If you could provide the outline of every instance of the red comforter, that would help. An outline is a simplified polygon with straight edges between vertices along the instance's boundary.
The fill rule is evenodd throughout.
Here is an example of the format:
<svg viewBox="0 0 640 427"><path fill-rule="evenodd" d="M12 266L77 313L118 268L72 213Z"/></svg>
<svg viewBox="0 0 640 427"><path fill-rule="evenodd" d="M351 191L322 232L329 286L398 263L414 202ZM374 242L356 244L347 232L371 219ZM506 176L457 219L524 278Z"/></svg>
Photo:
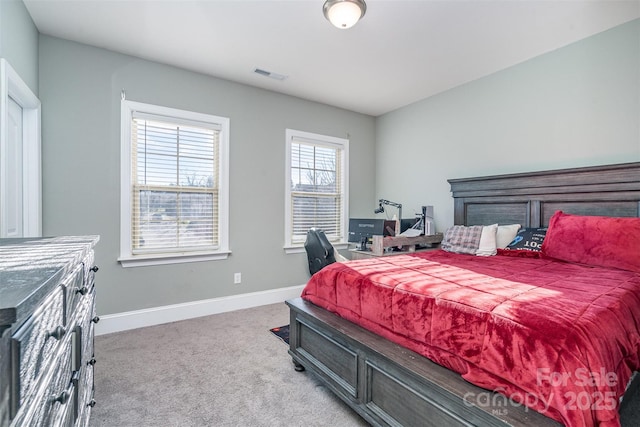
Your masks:
<svg viewBox="0 0 640 427"><path fill-rule="evenodd" d="M332 264L314 275L303 291L303 298L410 349L460 374L468 381L486 389L495 390L568 426L619 426L618 403L633 372L640 369L640 273L607 268L591 267L550 260L501 256L481 257L454 254L439 250L433 252L386 257Z"/></svg>

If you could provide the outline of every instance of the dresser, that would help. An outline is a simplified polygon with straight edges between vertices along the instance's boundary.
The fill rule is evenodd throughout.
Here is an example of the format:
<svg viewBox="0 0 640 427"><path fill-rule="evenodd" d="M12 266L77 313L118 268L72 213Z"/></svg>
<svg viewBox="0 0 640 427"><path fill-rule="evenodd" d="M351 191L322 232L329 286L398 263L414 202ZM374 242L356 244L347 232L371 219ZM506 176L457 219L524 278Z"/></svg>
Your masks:
<svg viewBox="0 0 640 427"><path fill-rule="evenodd" d="M99 320L95 313L95 293L94 276L98 269L94 262L94 247L99 240L99 236L66 236L46 238L0 239L0 427L37 426L87 426L94 401L93 372L95 363L93 339L95 323Z"/></svg>

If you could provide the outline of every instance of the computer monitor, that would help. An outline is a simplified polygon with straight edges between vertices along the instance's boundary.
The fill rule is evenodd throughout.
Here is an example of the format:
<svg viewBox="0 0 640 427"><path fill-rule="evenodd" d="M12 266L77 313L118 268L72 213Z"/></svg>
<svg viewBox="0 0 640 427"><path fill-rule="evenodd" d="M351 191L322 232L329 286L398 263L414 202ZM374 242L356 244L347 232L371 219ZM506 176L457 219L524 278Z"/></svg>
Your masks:
<svg viewBox="0 0 640 427"><path fill-rule="evenodd" d="M359 249L364 249L369 240L372 239L373 235L384 235L384 226L385 221L381 219L369 219L349 218L349 225L348 242L358 243L360 245Z"/></svg>
<svg viewBox="0 0 640 427"><path fill-rule="evenodd" d="M348 242L360 243L363 238L371 239L375 235L391 236L394 235L395 221L382 219L373 219L351 218L349 221L349 225ZM416 223L417 219L401 219L401 231L405 231Z"/></svg>

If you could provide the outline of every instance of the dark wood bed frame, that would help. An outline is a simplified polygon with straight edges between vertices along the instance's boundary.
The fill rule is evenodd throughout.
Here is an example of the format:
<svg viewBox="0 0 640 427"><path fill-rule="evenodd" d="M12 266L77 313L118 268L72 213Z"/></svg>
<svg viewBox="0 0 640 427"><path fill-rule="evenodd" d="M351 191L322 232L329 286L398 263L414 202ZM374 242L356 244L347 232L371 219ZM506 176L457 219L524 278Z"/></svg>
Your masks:
<svg viewBox="0 0 640 427"><path fill-rule="evenodd" d="M473 386L462 379L459 375L323 309L299 298L287 301L290 308L290 350L296 370L309 370L331 390L373 426L556 426L560 424L541 414L508 400L504 396ZM640 217L640 162L624 164L450 180L454 201L454 223L464 225L476 225L520 223L524 227L546 226L553 213L558 210L573 214L630 217ZM640 399L627 397L636 394L639 380L635 380L629 387L621 404L621 412L628 406L640 407Z"/></svg>

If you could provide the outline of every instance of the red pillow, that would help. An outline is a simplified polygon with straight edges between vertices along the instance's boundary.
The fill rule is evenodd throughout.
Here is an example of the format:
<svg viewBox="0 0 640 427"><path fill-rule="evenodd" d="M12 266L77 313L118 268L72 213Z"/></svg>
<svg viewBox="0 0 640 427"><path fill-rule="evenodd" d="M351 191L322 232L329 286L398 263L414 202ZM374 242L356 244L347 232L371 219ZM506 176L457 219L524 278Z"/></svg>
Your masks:
<svg viewBox="0 0 640 427"><path fill-rule="evenodd" d="M566 214L558 210L550 219L548 230L541 249L544 256L566 261L596 266L610 267L638 272L640 272L640 218L630 218L595 216L585 216Z"/></svg>

